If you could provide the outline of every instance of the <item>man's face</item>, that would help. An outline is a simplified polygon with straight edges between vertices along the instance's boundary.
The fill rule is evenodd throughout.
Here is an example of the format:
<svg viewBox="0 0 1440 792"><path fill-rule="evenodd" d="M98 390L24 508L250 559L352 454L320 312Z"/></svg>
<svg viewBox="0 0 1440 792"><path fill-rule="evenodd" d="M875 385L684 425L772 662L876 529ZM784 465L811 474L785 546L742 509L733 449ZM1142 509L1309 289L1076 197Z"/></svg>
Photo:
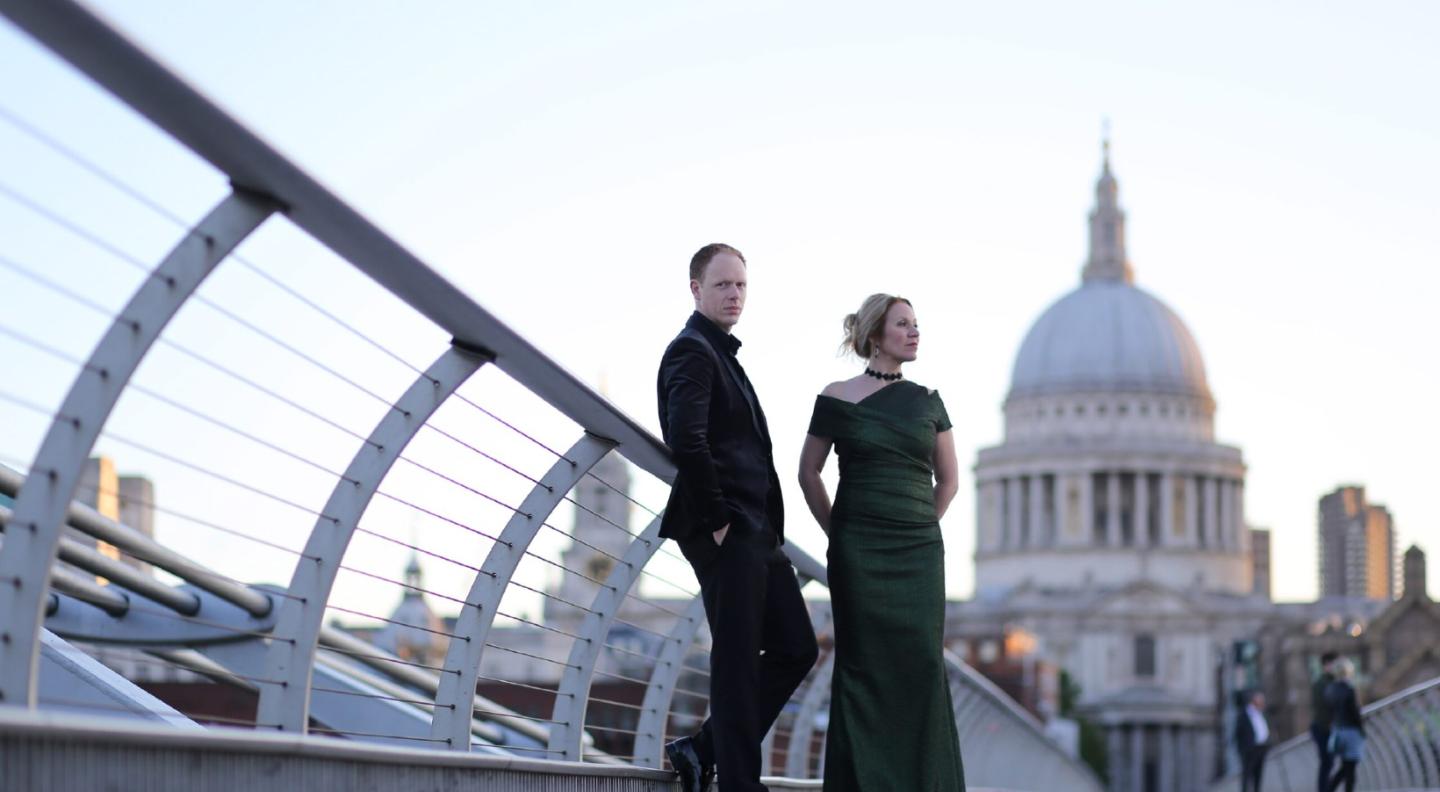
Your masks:
<svg viewBox="0 0 1440 792"><path fill-rule="evenodd" d="M744 307L746 296L746 266L740 258L731 253L720 253L713 257L703 273L702 280L691 280L690 285L696 304L696 310L728 333L738 321Z"/></svg>

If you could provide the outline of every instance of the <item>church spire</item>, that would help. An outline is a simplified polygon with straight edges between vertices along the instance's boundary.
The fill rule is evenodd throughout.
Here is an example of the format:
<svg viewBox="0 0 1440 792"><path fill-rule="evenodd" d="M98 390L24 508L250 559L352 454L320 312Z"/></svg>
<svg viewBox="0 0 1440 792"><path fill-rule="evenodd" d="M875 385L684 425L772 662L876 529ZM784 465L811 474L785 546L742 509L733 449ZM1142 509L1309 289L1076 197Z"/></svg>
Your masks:
<svg viewBox="0 0 1440 792"><path fill-rule="evenodd" d="M1096 206L1089 215L1090 233L1089 256L1082 273L1083 282L1105 281L1134 282L1133 271L1126 257L1124 230L1125 216L1118 203L1118 184L1111 170L1109 157L1110 143L1107 129L1102 145L1102 173L1096 185Z"/></svg>

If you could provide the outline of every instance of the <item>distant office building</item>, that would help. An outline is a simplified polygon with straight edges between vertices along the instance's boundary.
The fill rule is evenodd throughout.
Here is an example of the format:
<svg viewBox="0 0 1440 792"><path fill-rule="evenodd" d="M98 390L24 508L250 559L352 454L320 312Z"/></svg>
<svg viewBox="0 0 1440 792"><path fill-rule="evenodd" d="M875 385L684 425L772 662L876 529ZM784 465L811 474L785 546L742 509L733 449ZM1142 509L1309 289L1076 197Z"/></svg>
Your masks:
<svg viewBox="0 0 1440 792"><path fill-rule="evenodd" d="M1322 597L1361 597L1384 600L1395 600L1397 570L1392 516L1384 506L1368 503L1362 486L1348 485L1320 498L1318 520L1319 548L1319 586Z"/></svg>
<svg viewBox="0 0 1440 792"><path fill-rule="evenodd" d="M118 481L119 486L118 507L119 521L149 538L155 538L155 488L153 482L147 478L139 476L119 476ZM151 572L151 564L126 556L124 560L147 574Z"/></svg>
<svg viewBox="0 0 1440 792"><path fill-rule="evenodd" d="M1250 539L1252 570L1252 593L1263 597L1267 600L1271 600L1271 533L1269 529L1255 528L1250 528Z"/></svg>

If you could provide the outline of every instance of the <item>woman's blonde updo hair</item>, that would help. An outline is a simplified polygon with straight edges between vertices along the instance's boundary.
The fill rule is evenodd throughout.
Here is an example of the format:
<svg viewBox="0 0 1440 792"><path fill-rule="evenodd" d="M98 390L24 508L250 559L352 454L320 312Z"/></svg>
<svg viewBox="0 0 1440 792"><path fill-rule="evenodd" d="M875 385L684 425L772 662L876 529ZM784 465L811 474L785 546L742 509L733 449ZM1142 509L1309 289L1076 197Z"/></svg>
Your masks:
<svg viewBox="0 0 1440 792"><path fill-rule="evenodd" d="M866 298L857 312L849 314L843 319L844 338L841 351L848 351L863 359L869 359L875 351L875 342L882 334L886 315L891 307L897 303L904 303L913 307L907 298L877 292Z"/></svg>

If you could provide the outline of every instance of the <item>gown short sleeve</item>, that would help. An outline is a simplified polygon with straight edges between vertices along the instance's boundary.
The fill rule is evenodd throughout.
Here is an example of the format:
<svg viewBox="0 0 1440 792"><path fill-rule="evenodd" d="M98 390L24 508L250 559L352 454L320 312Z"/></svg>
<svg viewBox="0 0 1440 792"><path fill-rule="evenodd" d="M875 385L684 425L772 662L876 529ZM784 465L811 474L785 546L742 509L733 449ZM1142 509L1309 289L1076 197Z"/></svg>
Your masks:
<svg viewBox="0 0 1440 792"><path fill-rule="evenodd" d="M942 399L937 391L933 391L930 395L933 406L933 410L932 417L937 434L951 429L952 425Z"/></svg>
<svg viewBox="0 0 1440 792"><path fill-rule="evenodd" d="M818 437L833 439L840 433L843 425L843 415L841 411L841 405L837 400L817 395L808 430L808 434Z"/></svg>

